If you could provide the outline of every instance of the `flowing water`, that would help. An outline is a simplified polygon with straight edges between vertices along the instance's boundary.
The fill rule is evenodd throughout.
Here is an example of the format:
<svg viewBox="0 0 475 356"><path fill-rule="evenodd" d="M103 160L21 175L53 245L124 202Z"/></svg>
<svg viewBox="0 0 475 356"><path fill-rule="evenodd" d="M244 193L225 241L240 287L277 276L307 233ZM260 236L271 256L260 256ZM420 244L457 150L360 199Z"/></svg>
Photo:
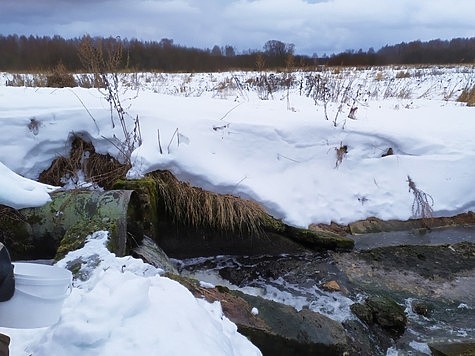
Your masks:
<svg viewBox="0 0 475 356"><path fill-rule="evenodd" d="M336 267L331 254L323 252L298 255L260 256L219 256L207 258L197 258L174 261L178 269L183 275L191 277L212 285L223 285L230 288L292 306L296 309L308 308L338 321L357 318L350 310L350 305L365 298L365 291L357 288L349 290L343 287L341 291L333 292L325 290L323 286L327 281L336 280L343 286L352 286L346 276ZM460 340L475 339L475 300L470 297L450 303L430 300L431 314L425 317L415 313L412 309L413 298L394 293L394 299L405 304L408 326L404 335L387 351L387 355L430 355L428 343L440 340ZM435 230L431 232L397 232L374 234L356 237L355 250L361 250L384 246L392 246L410 244L427 245L452 244L462 241L475 242L475 229L461 227L448 230ZM467 283L473 284L475 279L471 278ZM475 286L466 285L469 289Z"/></svg>

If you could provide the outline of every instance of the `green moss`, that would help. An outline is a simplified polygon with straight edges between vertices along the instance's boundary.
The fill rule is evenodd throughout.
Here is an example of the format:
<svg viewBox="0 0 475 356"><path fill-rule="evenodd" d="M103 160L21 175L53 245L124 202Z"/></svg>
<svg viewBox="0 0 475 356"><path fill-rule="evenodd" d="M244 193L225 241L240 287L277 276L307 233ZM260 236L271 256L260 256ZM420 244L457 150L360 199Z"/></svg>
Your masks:
<svg viewBox="0 0 475 356"><path fill-rule="evenodd" d="M93 219L94 220L81 221L75 224L68 229L61 241L56 253L55 260L60 260L69 252L79 249L83 247L88 236L97 231L109 231L111 237L109 241L114 241L115 224L108 221L101 221ZM109 242L108 250L114 251L113 247L113 243Z"/></svg>
<svg viewBox="0 0 475 356"><path fill-rule="evenodd" d="M230 292L229 288L225 287L226 286L217 285L216 288L220 293L228 293Z"/></svg>
<svg viewBox="0 0 475 356"><path fill-rule="evenodd" d="M114 183L113 189L130 190L134 190L138 195L140 203L141 215L143 227L145 234L155 239L158 237L158 203L159 199L157 185L156 181L150 177L146 177L136 180L119 180ZM136 216L136 214L129 212L128 216Z"/></svg>
<svg viewBox="0 0 475 356"><path fill-rule="evenodd" d="M20 220L10 218L5 215L0 217L0 234L2 238L2 242L7 246L10 256L13 260L20 259L27 254L27 257L34 247L33 242L30 237L31 235L31 230L28 224Z"/></svg>
<svg viewBox="0 0 475 356"><path fill-rule="evenodd" d="M354 245L354 240L328 231L314 231L306 229L298 228L290 226L286 226L285 235L286 236L296 241L314 248L329 249L336 249L349 250L353 249Z"/></svg>

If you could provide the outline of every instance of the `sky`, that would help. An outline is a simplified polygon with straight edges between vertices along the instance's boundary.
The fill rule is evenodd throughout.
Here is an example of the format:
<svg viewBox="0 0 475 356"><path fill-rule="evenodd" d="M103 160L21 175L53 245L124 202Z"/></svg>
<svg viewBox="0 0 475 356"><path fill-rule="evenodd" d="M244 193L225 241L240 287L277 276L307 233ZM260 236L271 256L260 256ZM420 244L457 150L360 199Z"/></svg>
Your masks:
<svg viewBox="0 0 475 356"><path fill-rule="evenodd" d="M475 36L473 17L475 2L470 0L267 0L49 0L0 0L0 34L49 35L59 35L66 38L77 37L87 34L94 36L119 36L123 38L145 40L173 39L175 44L191 47L203 48L231 45L239 52L250 50L261 50L267 40L277 40L287 43L294 43L297 54L318 55L337 53L350 49L378 49L385 45L416 40L446 39Z"/></svg>

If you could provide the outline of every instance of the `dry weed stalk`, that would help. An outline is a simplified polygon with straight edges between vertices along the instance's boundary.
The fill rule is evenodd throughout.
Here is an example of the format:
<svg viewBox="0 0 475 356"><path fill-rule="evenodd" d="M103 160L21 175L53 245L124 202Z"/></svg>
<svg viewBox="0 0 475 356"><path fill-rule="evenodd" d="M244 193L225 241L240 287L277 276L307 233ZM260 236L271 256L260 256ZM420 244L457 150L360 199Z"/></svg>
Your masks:
<svg viewBox="0 0 475 356"><path fill-rule="evenodd" d="M115 42L105 50L104 49L101 42L94 44L91 38L87 36L81 41L79 48L79 57L84 67L90 72L94 74L96 84L99 90L105 89L105 92L101 92L110 105L111 123L113 128L116 126L114 113L119 121L123 134L123 138L117 138L114 134L114 139L110 141L118 150L122 156L122 160L129 166L131 163L131 156L133 151L142 144L142 140L139 117L131 118L123 105L120 90L119 70L123 62L123 48L120 41ZM129 120L133 120L133 129L129 127Z"/></svg>
<svg viewBox="0 0 475 356"><path fill-rule="evenodd" d="M335 168L338 168L341 164L344 158L348 152L348 147L347 145L343 145L341 141L340 146L339 148L335 147L336 157L336 161Z"/></svg>
<svg viewBox="0 0 475 356"><path fill-rule="evenodd" d="M409 191L413 193L414 199L411 209L412 211L413 217L425 219L433 217L433 211L432 207L434 203L434 201L431 195L424 192L416 187L416 185L409 175L407 176L408 180L407 180L409 187Z"/></svg>

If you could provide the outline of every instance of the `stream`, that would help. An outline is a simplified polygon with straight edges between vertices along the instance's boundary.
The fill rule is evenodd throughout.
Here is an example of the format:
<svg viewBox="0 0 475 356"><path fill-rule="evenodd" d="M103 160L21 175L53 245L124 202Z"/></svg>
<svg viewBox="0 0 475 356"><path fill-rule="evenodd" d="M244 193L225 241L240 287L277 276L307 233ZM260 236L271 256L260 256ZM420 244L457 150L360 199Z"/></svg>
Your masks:
<svg viewBox="0 0 475 356"><path fill-rule="evenodd" d="M377 282L377 276L374 284L363 284L356 278L341 268L341 259L349 259L350 263L364 251L375 249L387 248L385 259L389 265L381 267L379 261L369 269L381 269L384 279L385 269L398 261L391 261L392 252L391 248L403 245L413 245L409 251L432 246L440 247L444 252L461 251L465 256L467 252L460 250L458 243L463 242L475 243L475 227L458 227L447 229L423 230L369 234L355 237L355 251L350 253L322 252L305 253L300 255L258 256L218 256L206 258L196 258L173 261L182 275L194 278L211 285L221 285L250 294L292 306L298 310L305 308L318 312L340 322L357 319L350 309L351 304L362 301L371 293L384 293L405 307L405 312L408 318L406 332L386 350L386 355L431 355L428 343L440 341L475 340L475 269L470 267L470 271L456 271L457 278L453 281L449 275L444 281L438 277L425 277L424 281L437 285L439 283L447 289L447 295L441 294L428 295L424 294L418 295L417 288L422 287L416 280L413 291L386 288ZM424 316L412 311L415 302L421 302L429 307L430 313ZM331 291L324 287L325 283L336 280L341 289L337 291ZM436 252L433 257L424 252L433 263L439 263L437 258L441 258L444 265L444 254ZM406 279L405 265L402 265L400 275L404 284ZM475 265L475 253L468 257L469 266ZM394 268L388 278L394 278ZM425 264L421 258L421 269ZM451 264L455 261L446 260Z"/></svg>

